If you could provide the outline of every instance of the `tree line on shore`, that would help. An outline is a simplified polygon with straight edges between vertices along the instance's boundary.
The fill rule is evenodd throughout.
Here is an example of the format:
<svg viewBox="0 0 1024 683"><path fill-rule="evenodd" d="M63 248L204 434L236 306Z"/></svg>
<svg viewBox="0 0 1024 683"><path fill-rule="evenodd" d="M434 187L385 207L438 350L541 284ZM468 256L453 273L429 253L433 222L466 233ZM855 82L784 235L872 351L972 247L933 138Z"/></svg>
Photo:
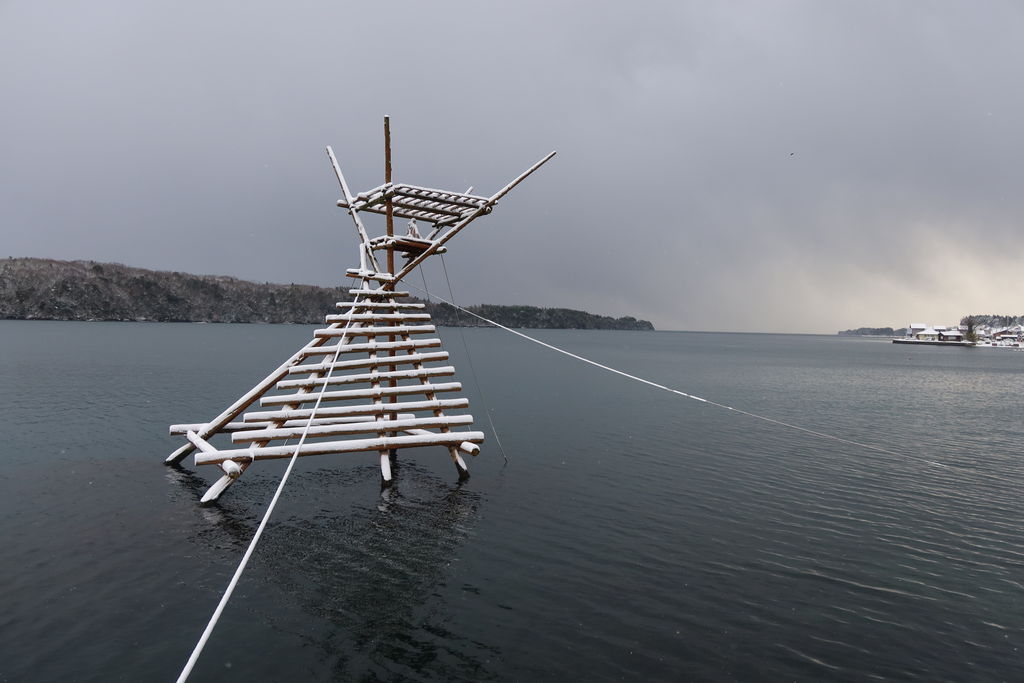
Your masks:
<svg viewBox="0 0 1024 683"><path fill-rule="evenodd" d="M122 264L28 258L0 259L0 319L256 323L323 323L324 315L335 310L335 302L348 300L348 287L320 287L297 284L257 283L224 276L197 275L129 267ZM489 305L485 304L466 308L509 327L653 330L651 323L630 317L614 318L571 309ZM426 311L432 315L434 324L445 326L480 326L486 324L445 304L426 303Z"/></svg>

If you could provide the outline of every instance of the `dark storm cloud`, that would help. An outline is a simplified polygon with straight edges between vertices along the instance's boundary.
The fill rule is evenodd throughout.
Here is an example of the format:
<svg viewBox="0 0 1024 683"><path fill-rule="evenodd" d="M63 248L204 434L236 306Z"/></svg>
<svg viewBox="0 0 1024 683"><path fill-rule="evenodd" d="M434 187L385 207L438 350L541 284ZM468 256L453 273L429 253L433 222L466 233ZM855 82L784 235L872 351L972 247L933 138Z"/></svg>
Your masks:
<svg viewBox="0 0 1024 683"><path fill-rule="evenodd" d="M333 203L338 193L322 147L332 143L353 186L362 189L381 183L381 116L392 115L397 180L491 193L552 148L560 155L453 243L447 264L461 300L569 306L649 318L662 328L830 332L843 326L905 324L911 317L945 324L974 309L1015 311L1016 299L992 275L1018 270L1023 258L1019 120L1024 109L1018 78L1024 17L1016 4L847 2L653 3L390 3L385 11L376 3L207 3L187 10L180 4L101 2L88 5L11 2L0 5L0 86L5 95L0 172L1 227L7 254L109 260L163 269L230 274L257 280L333 284L355 259L353 228Z"/></svg>

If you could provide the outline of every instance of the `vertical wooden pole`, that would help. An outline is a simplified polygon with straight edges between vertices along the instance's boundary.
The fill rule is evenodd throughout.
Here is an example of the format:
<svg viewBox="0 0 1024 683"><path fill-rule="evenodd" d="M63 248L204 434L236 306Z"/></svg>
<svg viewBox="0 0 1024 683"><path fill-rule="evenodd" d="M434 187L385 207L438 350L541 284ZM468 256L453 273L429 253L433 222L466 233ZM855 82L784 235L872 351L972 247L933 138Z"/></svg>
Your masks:
<svg viewBox="0 0 1024 683"><path fill-rule="evenodd" d="M391 145L390 124L389 116L384 116L385 167L385 183L392 183ZM393 237L394 233L394 227L393 204L390 196L386 202L386 228L388 237ZM389 245L387 252L387 264L388 272L393 275L395 273L394 262L394 250L393 245Z"/></svg>
<svg viewBox="0 0 1024 683"><path fill-rule="evenodd" d="M385 114L384 121L385 168L385 183L392 183L392 175L390 117ZM394 237L394 226L393 203L390 197L386 200L386 233L388 237ZM395 271L394 254L394 244L389 244L387 248L387 268L389 274L394 275ZM397 402L397 396L391 396L388 401L392 403ZM396 454L396 450L392 449L388 455L393 458ZM391 365L387 368L392 371L397 370L397 365ZM388 383L393 387L397 385L397 381L393 379ZM390 357L395 355L395 351L391 348L388 353ZM390 412L391 420L397 417L396 412ZM394 342L396 338L394 335L389 335L389 341ZM383 469L385 456L382 452L381 458ZM393 282L388 285L393 290L395 286ZM394 436L394 433L389 433L388 436ZM390 475L390 468L386 474ZM391 478L386 476L385 480Z"/></svg>

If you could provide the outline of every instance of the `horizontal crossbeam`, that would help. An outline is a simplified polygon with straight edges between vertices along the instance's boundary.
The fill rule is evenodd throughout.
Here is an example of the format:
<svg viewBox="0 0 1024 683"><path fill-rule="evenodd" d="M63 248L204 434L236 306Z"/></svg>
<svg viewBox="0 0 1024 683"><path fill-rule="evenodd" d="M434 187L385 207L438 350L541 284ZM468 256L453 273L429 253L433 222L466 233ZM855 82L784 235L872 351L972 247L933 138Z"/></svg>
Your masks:
<svg viewBox="0 0 1024 683"><path fill-rule="evenodd" d="M281 390L350 384L367 383L404 379L412 379L455 375L455 370L453 366L434 367L385 372L375 372L359 374L303 379L283 380L278 382L277 388Z"/></svg>
<svg viewBox="0 0 1024 683"><path fill-rule="evenodd" d="M468 408L469 402L467 398L439 399L420 401L408 401L396 403L368 404L337 407L321 407L316 411L316 415L325 418L347 416L374 416L392 413L402 414L401 411L418 411L454 409ZM254 411L243 416L246 423L276 420L308 419L313 413L313 409L285 409L272 411Z"/></svg>
<svg viewBox="0 0 1024 683"><path fill-rule="evenodd" d="M390 396L424 394L456 391L460 391L462 387L460 382L437 384L426 384L370 389L347 390L339 391L325 391L322 395L322 401L344 400L369 398L374 399ZM319 394L302 393L296 394L265 396L261 398L261 405L283 405L307 403L316 401Z"/></svg>
<svg viewBox="0 0 1024 683"><path fill-rule="evenodd" d="M461 431L457 432L420 434L325 442L304 443L299 446L289 445L230 449L211 452L196 452L195 465L218 464L227 460L238 460L242 462L253 460L290 458L297 452L300 457L315 455L335 454L364 451L378 451L402 448L440 445L457 447L464 442L481 443L485 440L484 433L480 431Z"/></svg>
<svg viewBox="0 0 1024 683"><path fill-rule="evenodd" d="M350 423L309 427L306 435L311 438L327 436L380 432L397 432L415 428L420 429L458 426L472 424L473 419L471 415L456 415L458 416L427 417L404 419L363 421ZM236 443L293 438L301 436L305 429L304 425L299 427L258 429L234 432L231 436L232 441Z"/></svg>

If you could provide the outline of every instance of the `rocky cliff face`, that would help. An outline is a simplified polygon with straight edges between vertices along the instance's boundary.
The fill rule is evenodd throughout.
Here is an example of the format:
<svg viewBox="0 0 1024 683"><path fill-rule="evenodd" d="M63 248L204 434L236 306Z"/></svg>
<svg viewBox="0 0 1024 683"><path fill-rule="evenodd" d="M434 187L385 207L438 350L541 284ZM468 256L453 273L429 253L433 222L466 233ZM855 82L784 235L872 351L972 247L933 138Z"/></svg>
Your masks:
<svg viewBox="0 0 1024 683"><path fill-rule="evenodd" d="M324 315L333 311L337 301L347 300L347 287L327 288L304 285L262 284L225 277L145 270L117 264L86 261L62 261L32 258L0 259L0 318L13 319L205 322L323 323ZM509 327L604 329L654 329L650 323L627 317L618 319L565 309L547 309L524 306L486 306L468 307ZM442 304L427 304L438 325L480 325L479 321Z"/></svg>

